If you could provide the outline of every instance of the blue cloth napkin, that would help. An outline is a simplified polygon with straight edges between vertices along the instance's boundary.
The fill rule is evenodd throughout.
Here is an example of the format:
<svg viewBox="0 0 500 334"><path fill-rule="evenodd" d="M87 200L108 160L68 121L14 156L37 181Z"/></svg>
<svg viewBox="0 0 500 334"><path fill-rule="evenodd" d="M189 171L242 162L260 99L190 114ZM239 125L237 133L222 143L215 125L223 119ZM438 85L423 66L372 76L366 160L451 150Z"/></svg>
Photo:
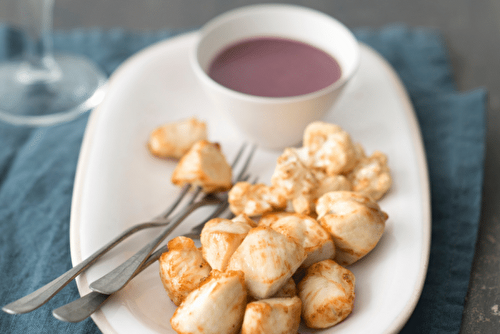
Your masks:
<svg viewBox="0 0 500 334"><path fill-rule="evenodd" d="M411 97L421 126L428 160L432 194L432 242L429 268L421 299L402 333L455 333L459 331L463 307L468 285L480 212L485 133L486 92L482 89L464 93L457 91L443 37L435 30L396 25L377 30L367 29L356 29L356 36L382 54L393 66L403 81ZM71 267L69 248L69 219L73 184L79 151L88 116L85 115L72 122L51 127L27 128L0 123L0 304L4 305L34 291ZM94 60L109 74L132 54L157 41L168 38L178 32L166 31L133 33L121 30L76 30L54 33L54 47L59 50L83 54ZM98 329L91 319L75 324L61 323L52 317L51 310L79 297L74 281L46 305L35 311L22 315L10 315L0 312L0 333L99 333ZM13 56L22 49L20 34L5 26L0 26L0 60Z"/></svg>

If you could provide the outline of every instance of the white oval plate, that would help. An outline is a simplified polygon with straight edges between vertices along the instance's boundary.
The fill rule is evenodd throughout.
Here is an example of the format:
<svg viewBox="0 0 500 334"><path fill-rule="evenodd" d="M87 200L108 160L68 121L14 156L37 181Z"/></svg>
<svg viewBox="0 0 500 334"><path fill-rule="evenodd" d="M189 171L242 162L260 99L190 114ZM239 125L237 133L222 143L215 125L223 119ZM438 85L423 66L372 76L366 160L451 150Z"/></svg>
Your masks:
<svg viewBox="0 0 500 334"><path fill-rule="evenodd" d="M73 265L78 263L131 225L151 218L162 211L180 191L169 182L176 162L152 158L145 145L150 131L163 123L194 115L208 122L210 139L219 142L230 161L243 140L214 110L198 85L188 63L188 52L198 36L195 31L156 44L130 58L112 76L107 97L100 107L92 112L84 138L78 164L72 204L70 238ZM430 197L425 154L418 124L407 94L397 76L383 58L363 44L361 65L356 76L346 89L344 96L327 116L326 120L340 125L365 147L368 154L377 149L388 155L394 183L392 189L380 202L381 208L389 214L386 230L377 247L363 259L350 267L356 277L356 297L354 310L346 320L332 328L313 333L396 333L405 323L415 307L421 292L427 269L430 243ZM93 319L103 333L173 333L169 321L175 308L163 290L156 263L135 278L93 315ZM81 295L89 293L89 284L128 258L157 232L144 230L121 244L76 279ZM279 152L259 150L250 167L252 173L259 176L259 182L269 183ZM179 235L208 213L203 209L189 217L172 237ZM301 333L314 332L303 327Z"/></svg>

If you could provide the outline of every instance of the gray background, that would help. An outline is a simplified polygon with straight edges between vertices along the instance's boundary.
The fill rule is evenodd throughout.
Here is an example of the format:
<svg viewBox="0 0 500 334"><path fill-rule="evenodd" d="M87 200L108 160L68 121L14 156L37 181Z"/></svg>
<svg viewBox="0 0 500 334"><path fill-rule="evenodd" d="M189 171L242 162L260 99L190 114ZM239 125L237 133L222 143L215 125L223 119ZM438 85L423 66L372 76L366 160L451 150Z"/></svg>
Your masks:
<svg viewBox="0 0 500 334"><path fill-rule="evenodd" d="M500 0L339 0L331 1L312 0L308 1L277 1L273 2L299 4L319 10L335 17L351 28L364 27L379 27L387 24L404 23L413 26L423 26L437 28L442 32L448 46L458 87L463 91L484 86L489 92L489 101L487 139L487 153L485 163L485 179L482 211L478 239L470 284L463 317L461 333L500 333L500 313L491 307L500 303L500 181L498 177L500 157L498 147L500 140L500 62ZM134 30L196 28L215 16L230 9L263 1L223 0L55 0L54 17L54 30L93 27L107 28L122 27ZM15 0L0 0L0 21L17 23L18 18Z"/></svg>

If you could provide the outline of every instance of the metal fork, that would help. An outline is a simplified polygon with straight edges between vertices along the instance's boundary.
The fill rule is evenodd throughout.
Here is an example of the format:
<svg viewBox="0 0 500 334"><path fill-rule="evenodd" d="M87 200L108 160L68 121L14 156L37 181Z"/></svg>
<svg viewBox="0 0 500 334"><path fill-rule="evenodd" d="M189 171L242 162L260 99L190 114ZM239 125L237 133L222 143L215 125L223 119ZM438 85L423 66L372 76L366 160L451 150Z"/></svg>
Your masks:
<svg viewBox="0 0 500 334"><path fill-rule="evenodd" d="M80 263L68 271L44 286L28 295L17 300L2 307L2 311L12 314L20 314L30 312L42 306L52 298L63 288L84 270L91 266L95 261L122 241L138 231L153 227L158 227L167 225L175 219L167 219L176 208L193 186L186 185L182 190L179 196L170 207L151 221L133 226L127 230ZM239 150L232 164L232 169L236 166L246 147L244 143ZM242 171L238 177L243 175L256 148L253 147L249 157L246 161ZM187 205L191 205L202 190L198 187ZM179 221L179 215L175 218Z"/></svg>
<svg viewBox="0 0 500 334"><path fill-rule="evenodd" d="M108 299L111 295L105 294L93 291L84 296L54 310L52 313L55 318L62 321L71 322L79 322L84 320L90 316L100 308ZM213 218L218 217L225 211L228 206L227 202L220 204L213 214L201 223L192 228L191 231L183 235L184 236L199 240L202 229L206 222ZM162 254L168 251L167 245L164 245L149 256L145 262L134 275L134 277L159 259Z"/></svg>
<svg viewBox="0 0 500 334"><path fill-rule="evenodd" d="M161 232L157 237L145 246L130 258L119 266L104 276L90 284L90 288L95 291L109 295L119 290L127 284L130 279L137 273L139 269L149 256L171 232L186 216L199 207L212 204L218 204L227 201L228 194L226 193L216 195L212 194L206 194L198 201L192 203L175 217L166 229ZM257 146L253 146L249 155L246 159L245 163L238 175L233 181L235 183L242 180Z"/></svg>

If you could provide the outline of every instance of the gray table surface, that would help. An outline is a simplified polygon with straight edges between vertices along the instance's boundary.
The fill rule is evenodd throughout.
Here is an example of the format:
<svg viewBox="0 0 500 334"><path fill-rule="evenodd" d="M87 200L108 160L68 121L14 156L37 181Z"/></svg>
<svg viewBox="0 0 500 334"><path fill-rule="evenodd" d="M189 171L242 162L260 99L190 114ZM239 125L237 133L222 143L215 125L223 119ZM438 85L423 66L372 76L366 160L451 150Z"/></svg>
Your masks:
<svg viewBox="0 0 500 334"><path fill-rule="evenodd" d="M458 87L463 91L484 86L489 92L487 140L487 151L485 163L485 181L483 189L483 201L478 238L469 288L463 315L461 333L500 333L500 259L500 180L495 173L499 170L500 157L498 146L500 142L500 36L500 0L313 0L309 1L274 1L304 5L324 12L335 17L351 28L364 27L378 27L394 23L403 23L413 26L437 27L443 34L449 49ZM54 11L54 29L70 29L84 27L98 27L105 28L122 27L135 30L170 29L199 27L211 18L230 9L263 1L237 0L88 0L83 1L69 0L56 0ZM0 21L15 22L17 17L16 0L0 0Z"/></svg>

